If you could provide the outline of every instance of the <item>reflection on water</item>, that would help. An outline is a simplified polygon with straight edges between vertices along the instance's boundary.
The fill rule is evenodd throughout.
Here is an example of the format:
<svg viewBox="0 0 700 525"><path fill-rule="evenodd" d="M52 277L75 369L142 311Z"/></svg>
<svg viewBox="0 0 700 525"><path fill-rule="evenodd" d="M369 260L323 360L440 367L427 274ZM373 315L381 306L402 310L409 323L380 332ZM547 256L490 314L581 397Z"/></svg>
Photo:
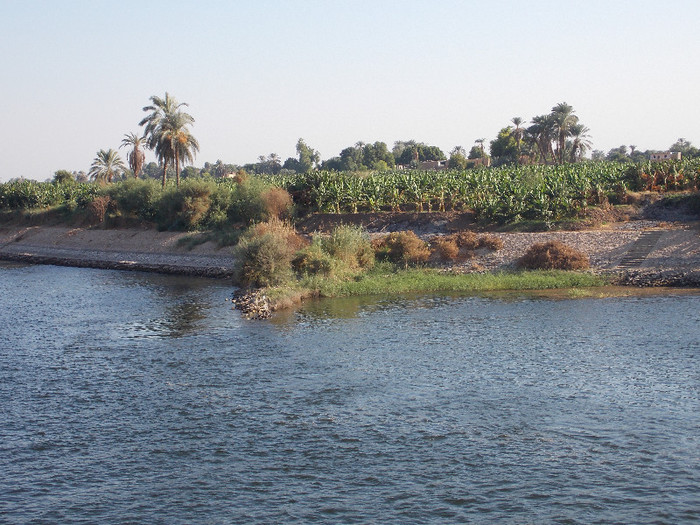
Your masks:
<svg viewBox="0 0 700 525"><path fill-rule="evenodd" d="M230 305L231 287L225 282L124 272L28 266L0 270L0 512L7 523L685 523L700 521L700 296L692 293L590 298L569 291L543 298L539 294L423 295L314 301L265 322L245 321Z"/></svg>
<svg viewBox="0 0 700 525"><path fill-rule="evenodd" d="M165 315L162 322L162 328L167 331L168 337L179 337L195 331L202 326L197 322L206 318L206 312L209 306L202 303L191 302L191 299L166 307L165 311Z"/></svg>
<svg viewBox="0 0 700 525"><path fill-rule="evenodd" d="M700 295L700 289L678 288L643 288L608 286L607 287L543 290L510 290L469 293L463 292L432 294L428 293L409 293L397 295L381 295L354 297L312 299L288 311L278 312L273 320L280 324L302 320L307 318L318 319L349 319L364 315L369 315L378 310L397 307L417 309L443 307L456 300L473 298L499 301L505 303L539 300L545 299L554 301L584 299L640 298L647 297L674 297Z"/></svg>

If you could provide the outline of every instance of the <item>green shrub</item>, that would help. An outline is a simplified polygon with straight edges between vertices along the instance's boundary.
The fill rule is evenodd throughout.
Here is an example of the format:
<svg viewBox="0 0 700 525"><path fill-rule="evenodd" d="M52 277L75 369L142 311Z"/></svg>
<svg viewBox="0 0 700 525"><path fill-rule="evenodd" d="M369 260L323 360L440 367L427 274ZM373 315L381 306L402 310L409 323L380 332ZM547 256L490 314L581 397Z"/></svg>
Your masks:
<svg viewBox="0 0 700 525"><path fill-rule="evenodd" d="M151 221L155 219L158 211L159 202L162 192L160 185L155 179L129 179L128 180L112 185L107 189L107 193L116 203L118 210L124 214L134 216L147 221Z"/></svg>
<svg viewBox="0 0 700 525"><path fill-rule="evenodd" d="M254 177L248 177L246 178L241 178L241 182L234 185L232 189L232 197L230 206L228 212L229 219L233 222L242 222L248 224L265 221L269 218L265 204L261 194L271 186L259 179Z"/></svg>
<svg viewBox="0 0 700 525"><path fill-rule="evenodd" d="M369 236L363 228L358 226L344 225L340 225L333 230L329 236L321 238L322 249L332 257L340 260L352 269L365 268L371 268L374 264L375 260L375 256Z"/></svg>
<svg viewBox="0 0 700 525"><path fill-rule="evenodd" d="M315 236L313 241L310 245L298 252L292 261L292 266L295 271L302 275L321 275L325 277L329 277L336 276L338 273L340 260L335 259L324 250L320 236Z"/></svg>
<svg viewBox="0 0 700 525"><path fill-rule="evenodd" d="M164 193L161 198L157 217L159 229L193 230L203 225L206 216L210 209L211 197L216 191L216 183L201 180L186 180L177 188L171 188Z"/></svg>
<svg viewBox="0 0 700 525"><path fill-rule="evenodd" d="M236 283L242 286L254 286L259 287L280 285L288 282L293 278L292 260L296 252L306 243L294 230L290 225L278 220L272 220L267 222L257 224L251 227L244 233L234 251L236 259Z"/></svg>

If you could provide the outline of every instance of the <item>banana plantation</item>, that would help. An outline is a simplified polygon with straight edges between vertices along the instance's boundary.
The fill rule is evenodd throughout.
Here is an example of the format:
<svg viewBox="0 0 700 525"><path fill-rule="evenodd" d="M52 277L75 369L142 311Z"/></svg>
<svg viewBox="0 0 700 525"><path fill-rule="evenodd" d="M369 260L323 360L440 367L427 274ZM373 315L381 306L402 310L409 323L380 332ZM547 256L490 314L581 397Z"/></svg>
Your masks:
<svg viewBox="0 0 700 525"><path fill-rule="evenodd" d="M258 220L253 216L241 217L240 205L233 213L227 203L241 199L240 195L257 194L270 187L280 187L290 193L299 214L320 212L339 213L394 211L430 212L435 211L470 210L484 223L511 223L528 220L541 221L555 221L573 217L578 210L590 205L597 205L629 191L697 191L700 186L700 158L679 161L622 163L604 161L557 165L535 165L436 171L402 170L361 173L354 172L312 171L308 173L251 176L246 183L234 179L188 178L186 188L177 188L171 183L163 190L143 181L128 181L106 185L90 182L39 182L22 180L0 184L0 211L61 207L80 210L97 198L108 194L114 201L144 200L135 193L145 192L149 195L146 207L151 211L143 216L155 216L159 203L182 192L187 203L192 199L190 186L198 186L203 208L218 206L217 223ZM251 193L250 188L256 184L261 187ZM135 207L127 202L121 204L129 209Z"/></svg>
<svg viewBox="0 0 700 525"><path fill-rule="evenodd" d="M311 212L339 213L344 212L419 211L473 210L479 220L502 223L524 220L557 220L572 216L578 210L588 205L601 203L606 195L627 191L663 191L696 190L700 185L700 160L695 159L679 162L624 164L609 162L592 162L558 165L511 166L468 170L427 171L405 170L360 175L356 173L321 171L304 174L269 176L268 180L290 192L298 205Z"/></svg>

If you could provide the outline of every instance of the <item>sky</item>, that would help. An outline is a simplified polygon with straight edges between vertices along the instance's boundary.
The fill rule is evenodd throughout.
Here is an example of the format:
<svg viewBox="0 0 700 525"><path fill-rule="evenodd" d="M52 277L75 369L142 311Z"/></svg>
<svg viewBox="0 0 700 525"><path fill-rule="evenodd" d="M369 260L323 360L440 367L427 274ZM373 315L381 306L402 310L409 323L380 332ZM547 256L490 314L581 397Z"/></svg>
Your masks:
<svg viewBox="0 0 700 525"><path fill-rule="evenodd" d="M491 139L517 115L525 120L548 112L559 102L569 103L589 130L594 150L634 144L639 150L667 148L680 137L700 144L700 3L696 0L582 0L481 1L295 0L208 1L0 0L0 182L21 176L44 181L57 170L87 171L98 150L119 147L124 134L143 130L138 125L151 96L168 93L186 104L196 121L191 130L201 145L194 166L218 160L239 165L256 161L259 155L295 156L295 144L300 137L326 160L356 142L415 140L440 147L447 153L458 144L469 150L477 138Z"/></svg>

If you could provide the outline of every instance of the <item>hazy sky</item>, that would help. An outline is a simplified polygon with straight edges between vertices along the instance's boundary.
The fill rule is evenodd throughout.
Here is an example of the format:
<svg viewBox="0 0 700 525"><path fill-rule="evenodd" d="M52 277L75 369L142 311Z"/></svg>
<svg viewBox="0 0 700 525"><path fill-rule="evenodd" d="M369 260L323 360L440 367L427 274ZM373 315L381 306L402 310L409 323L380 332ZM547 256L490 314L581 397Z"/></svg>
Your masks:
<svg viewBox="0 0 700 525"><path fill-rule="evenodd" d="M117 148L125 132L136 132L151 95L164 96L165 91L185 102L196 121L192 131L202 146L194 165L217 161L242 164L274 152L285 158L292 155L299 136L327 159L354 143L413 139L440 146L446 153L457 144L469 149L479 137L490 140L517 115L528 121L563 100L573 106L582 123L589 127L594 148L606 151L622 144L635 144L640 150L668 148L679 136L700 143L700 4L697 0L473 1L391 1L297 0L201 1L0 0L0 144L0 181L20 176L44 180L58 169L87 170L98 149Z"/></svg>

